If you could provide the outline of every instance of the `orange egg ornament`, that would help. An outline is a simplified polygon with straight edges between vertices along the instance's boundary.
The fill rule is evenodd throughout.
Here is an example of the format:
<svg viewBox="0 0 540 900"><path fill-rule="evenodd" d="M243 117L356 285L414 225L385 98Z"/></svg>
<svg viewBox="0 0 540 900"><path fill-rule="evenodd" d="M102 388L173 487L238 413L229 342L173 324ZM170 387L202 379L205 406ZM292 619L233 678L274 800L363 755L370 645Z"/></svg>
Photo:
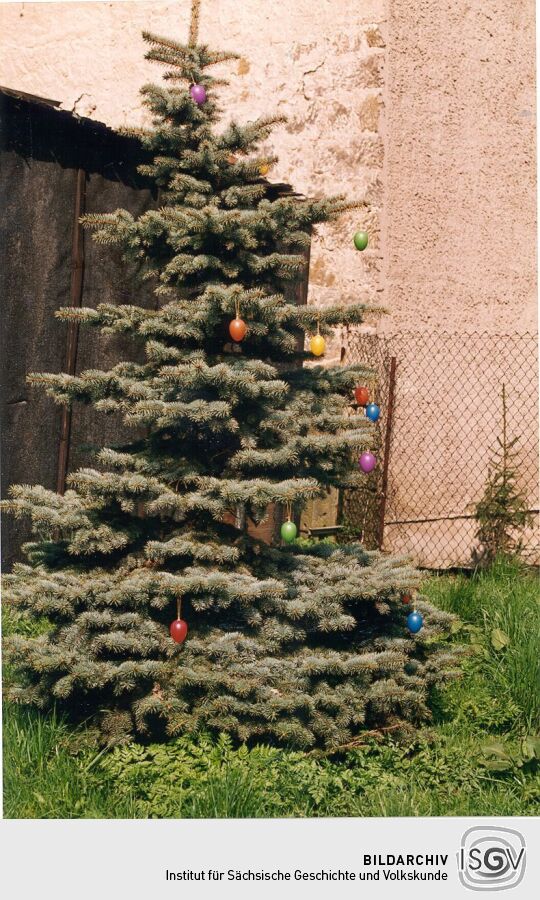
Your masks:
<svg viewBox="0 0 540 900"><path fill-rule="evenodd" d="M232 339L237 343L243 340L247 332L247 325L242 319L237 316L235 319L230 322L229 327L229 332Z"/></svg>
<svg viewBox="0 0 540 900"><path fill-rule="evenodd" d="M313 355L318 357L323 355L325 351L325 340L323 336L318 333L311 338L310 343L310 351Z"/></svg>
<svg viewBox="0 0 540 900"><path fill-rule="evenodd" d="M367 388L363 386L359 386L355 388L354 392L356 403L361 406L366 406L369 400L369 393Z"/></svg>

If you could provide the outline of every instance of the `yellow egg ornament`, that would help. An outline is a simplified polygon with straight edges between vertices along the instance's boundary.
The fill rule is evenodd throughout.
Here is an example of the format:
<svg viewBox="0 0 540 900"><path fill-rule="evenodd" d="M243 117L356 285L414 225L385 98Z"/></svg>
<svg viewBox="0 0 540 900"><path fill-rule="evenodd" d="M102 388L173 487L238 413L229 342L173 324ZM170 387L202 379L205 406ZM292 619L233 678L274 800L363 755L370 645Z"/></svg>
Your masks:
<svg viewBox="0 0 540 900"><path fill-rule="evenodd" d="M312 337L310 341L310 351L313 355L318 357L323 355L325 351L325 341L324 337L320 333L318 324L317 330L317 334Z"/></svg>
<svg viewBox="0 0 540 900"><path fill-rule="evenodd" d="M266 175L267 175L270 170L270 166L268 164L264 163L260 165L259 170L259 174L264 177Z"/></svg>

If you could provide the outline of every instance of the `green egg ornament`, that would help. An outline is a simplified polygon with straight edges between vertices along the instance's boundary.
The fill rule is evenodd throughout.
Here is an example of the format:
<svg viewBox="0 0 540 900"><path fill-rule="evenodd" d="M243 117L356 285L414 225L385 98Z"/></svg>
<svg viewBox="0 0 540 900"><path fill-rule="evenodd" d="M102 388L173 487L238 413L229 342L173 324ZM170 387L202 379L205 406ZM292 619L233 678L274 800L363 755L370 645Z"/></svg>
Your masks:
<svg viewBox="0 0 540 900"><path fill-rule="evenodd" d="M297 528L294 522L289 520L283 523L280 531L281 537L285 542L289 543L295 540L297 533Z"/></svg>
<svg viewBox="0 0 540 900"><path fill-rule="evenodd" d="M365 250L368 245L368 241L369 237L367 231L359 231L355 233L353 240L354 245L357 250L361 251Z"/></svg>

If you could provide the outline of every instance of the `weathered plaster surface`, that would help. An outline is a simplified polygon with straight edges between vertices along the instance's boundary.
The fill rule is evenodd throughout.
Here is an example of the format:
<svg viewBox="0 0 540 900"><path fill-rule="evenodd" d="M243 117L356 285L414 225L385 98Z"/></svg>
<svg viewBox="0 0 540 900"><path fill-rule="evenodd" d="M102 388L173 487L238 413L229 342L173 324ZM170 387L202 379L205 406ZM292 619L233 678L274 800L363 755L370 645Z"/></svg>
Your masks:
<svg viewBox="0 0 540 900"><path fill-rule="evenodd" d="M461 0L449 3L432 0L388 0L386 145L387 151L386 287L385 300L393 315L381 325L385 329L523 331L536 329L535 53L534 0Z"/></svg>
<svg viewBox="0 0 540 900"><path fill-rule="evenodd" d="M278 5L258 0L202 0L200 38L216 47L233 48L243 54L241 62L228 68L232 84L222 93L226 113L245 120L273 110L288 115L288 124L277 129L269 144L281 157L270 177L292 181L296 189L312 195L337 192L369 200L368 207L320 230L314 241L310 277L310 300L322 302L365 300L385 303L391 314L380 322L380 330L527 330L535 327L535 83L534 0L510 4L501 0L458 0L452 3L425 0L329 0L284 0ZM2 3L0 7L3 52L0 63L0 83L60 100L63 106L115 126L141 122L144 118L137 91L143 81L159 78L159 68L143 60L142 28L186 38L190 2ZM370 229L370 249L361 255L352 249L351 234L359 224Z"/></svg>
<svg viewBox="0 0 540 900"><path fill-rule="evenodd" d="M281 0L279 5L259 0L202 0L200 39L216 48L233 49L243 55L239 63L222 67L231 84L221 92L225 118L234 117L244 121L274 112L287 116L287 124L277 128L266 147L281 158L268 177L292 183L295 189L311 196L339 193L368 202L367 208L348 214L335 224L320 227L314 235L311 254L309 301L327 304L335 302L363 302L380 305L381 288L380 209L382 202L383 144L382 140L384 44L380 26L384 11L384 0ZM3 52L0 67L0 84L59 100L65 108L115 126L139 124L148 120L137 91L144 82L160 78L160 68L143 60L146 47L140 35L143 28L183 40L187 39L190 1L171 2L23 3L0 6ZM328 524L335 520L336 498L334 494L308 511L308 520ZM360 255L353 247L352 235L360 227L370 231L370 248ZM339 337L328 343L328 361L339 357Z"/></svg>
<svg viewBox="0 0 540 900"><path fill-rule="evenodd" d="M226 67L232 82L223 92L223 109L241 121L274 111L288 115L288 124L277 128L267 146L281 157L269 178L290 182L309 196L339 192L368 201L367 207L319 230L312 247L309 299L313 302L364 301L385 305L390 312L377 326L381 332L397 334L408 371L414 371L414 342L405 340L408 330L441 337L441 331L507 333L536 331L535 84L534 0L511 3L495 0L331 0L202 0L200 39L213 46L234 49L244 55L238 64ZM142 28L186 39L190 2L142 2L0 4L1 43L0 84L60 100L63 106L115 126L144 122L137 89L146 81L159 78L159 69L143 60ZM434 428L429 416L417 416L396 439L390 470L399 488L404 513L418 499L407 473L413 465L430 513L446 512L445 482L456 455L469 453L471 440L489 458L488 438L460 427L459 407L466 399L474 419L475 384L465 397L457 396L451 376L434 391L430 369L436 357L429 351L418 363L410 400L427 398L452 433L446 444L433 445ZM390 528L387 532L387 549L415 549L414 526L407 526L407 540ZM370 230L370 248L362 254L352 249L351 236L359 225ZM420 462L415 447L429 447L438 458L440 478ZM537 427L537 407L520 410L520 431ZM333 516L333 499L319 507L316 515L324 522ZM327 360L338 359L339 338L330 344ZM490 413L498 415L495 396ZM488 374L499 385L496 370Z"/></svg>
<svg viewBox="0 0 540 900"><path fill-rule="evenodd" d="M281 157L269 178L292 182L296 190L312 195L339 193L370 201L370 209L348 214L335 225L322 227L313 244L310 287L312 301L330 303L338 300L378 302L380 282L379 209L382 193L381 172L383 149L380 134L384 49L378 26L383 18L384 0L283 0L278 4L255 0L202 0L200 39L216 48L233 49L243 55L240 62L223 67L231 82L221 95L226 116L244 121L274 112L288 116L288 124L278 127L267 146ZM137 124L146 118L137 92L142 83L160 78L160 67L144 61L143 29L187 40L190 2L148 2L39 3L1 4L0 11L3 51L0 66L0 84L62 101L63 107L115 126ZM352 246L352 235L358 227L368 227L372 236L371 249L360 255Z"/></svg>
<svg viewBox="0 0 540 900"><path fill-rule="evenodd" d="M535 0L508 3L503 0L460 0L456 2L388 0L387 27L384 241L384 300L391 314L380 322L379 330L394 334L393 344L398 358L398 408L390 465L393 518L403 520L471 513L480 495L500 429L500 384L507 383L511 436L519 437L517 463L522 488L527 489L531 508L538 507L538 460L534 437L538 432L538 405L534 399L537 368L533 352L517 369L500 335L537 331L536 255ZM438 523L386 527L385 549L415 553L423 546L423 562L431 566L463 562L463 551L474 532L474 520L443 520ZM462 341L444 338L444 332L462 334Z"/></svg>

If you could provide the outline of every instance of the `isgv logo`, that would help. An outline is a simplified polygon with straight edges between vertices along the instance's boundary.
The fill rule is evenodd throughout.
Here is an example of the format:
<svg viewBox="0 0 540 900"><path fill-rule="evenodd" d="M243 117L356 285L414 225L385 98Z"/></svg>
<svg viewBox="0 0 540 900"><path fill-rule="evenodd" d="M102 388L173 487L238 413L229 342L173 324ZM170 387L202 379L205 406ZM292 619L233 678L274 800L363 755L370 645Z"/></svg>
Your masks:
<svg viewBox="0 0 540 900"><path fill-rule="evenodd" d="M481 891L500 891L515 887L523 879L526 863L526 847L524 837L517 831L499 826L477 826L467 830L462 837L460 849L457 855L460 881L467 889Z"/></svg>

